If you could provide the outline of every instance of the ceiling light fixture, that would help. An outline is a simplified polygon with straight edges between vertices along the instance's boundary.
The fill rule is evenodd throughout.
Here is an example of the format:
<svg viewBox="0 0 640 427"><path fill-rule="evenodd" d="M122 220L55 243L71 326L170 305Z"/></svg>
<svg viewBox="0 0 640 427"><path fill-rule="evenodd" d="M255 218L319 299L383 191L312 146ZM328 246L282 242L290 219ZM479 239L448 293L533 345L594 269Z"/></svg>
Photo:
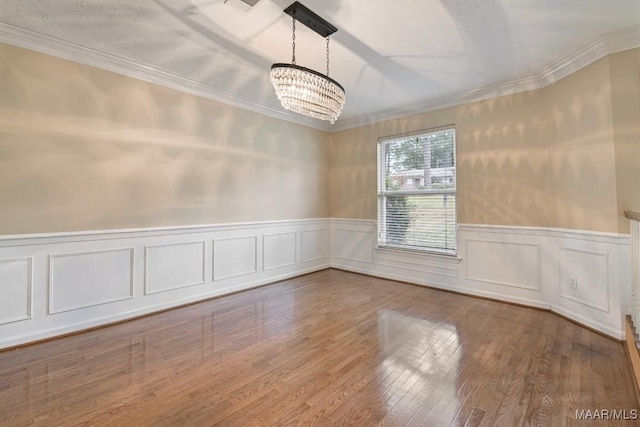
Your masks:
<svg viewBox="0 0 640 427"><path fill-rule="evenodd" d="M314 118L328 121L333 125L341 113L345 102L345 92L343 87L337 82L329 77L329 36L337 31L337 28L301 4L297 1L283 11L293 17L292 47L293 51L291 64L279 63L272 64L270 78L278 98L285 109ZM296 64L295 47L295 37L296 21L299 21L322 36L326 38L326 58L327 70L326 75L311 69Z"/></svg>

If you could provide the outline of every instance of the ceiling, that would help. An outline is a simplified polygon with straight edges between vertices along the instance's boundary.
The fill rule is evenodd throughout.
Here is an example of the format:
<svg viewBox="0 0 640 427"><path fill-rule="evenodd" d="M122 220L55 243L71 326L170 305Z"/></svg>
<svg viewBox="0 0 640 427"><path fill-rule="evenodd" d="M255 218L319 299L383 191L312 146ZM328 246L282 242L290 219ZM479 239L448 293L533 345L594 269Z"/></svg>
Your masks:
<svg viewBox="0 0 640 427"><path fill-rule="evenodd" d="M294 0L261 0L246 13L219 0L3 0L0 15L0 40L5 42L71 59L323 129L341 129L369 122L469 101L543 86L611 52L640 46L640 0L302 0L303 4L339 28L331 40L331 76L343 85L347 94L347 102L341 119L333 126L284 111L280 106L269 80L268 72L272 63L291 61L291 18L282 12ZM297 64L325 71L325 39L299 24L296 34Z"/></svg>

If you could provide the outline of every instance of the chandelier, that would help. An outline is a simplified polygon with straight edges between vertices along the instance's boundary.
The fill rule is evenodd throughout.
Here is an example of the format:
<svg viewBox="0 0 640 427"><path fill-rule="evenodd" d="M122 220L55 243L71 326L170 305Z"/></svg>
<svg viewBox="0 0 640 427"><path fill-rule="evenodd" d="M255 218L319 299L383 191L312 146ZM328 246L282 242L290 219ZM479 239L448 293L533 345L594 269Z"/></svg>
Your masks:
<svg viewBox="0 0 640 427"><path fill-rule="evenodd" d="M320 120L327 120L333 125L341 113L345 102L345 92L343 87L329 76L329 47L330 35L337 31L335 27L298 2L295 2L283 11L293 17L292 46L292 59L291 64L279 63L272 64L270 78L278 98L285 109ZM295 47L295 39L296 21L299 21L319 34L326 38L326 75L319 72L296 64Z"/></svg>

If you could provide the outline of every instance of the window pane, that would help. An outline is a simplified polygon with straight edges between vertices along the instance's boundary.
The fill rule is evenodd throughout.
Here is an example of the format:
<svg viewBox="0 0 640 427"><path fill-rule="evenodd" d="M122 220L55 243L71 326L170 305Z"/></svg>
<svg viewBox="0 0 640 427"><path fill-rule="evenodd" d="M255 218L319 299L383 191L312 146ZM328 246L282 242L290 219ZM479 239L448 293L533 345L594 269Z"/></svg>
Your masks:
<svg viewBox="0 0 640 427"><path fill-rule="evenodd" d="M385 197L385 217L383 222L386 227L382 244L395 245L451 252L455 252L456 246L455 234L456 230L455 203L455 194L425 194L423 195L403 195L393 196L389 195Z"/></svg>
<svg viewBox="0 0 640 427"><path fill-rule="evenodd" d="M379 244L414 249L430 250L448 253L456 253L456 227L455 192L456 184L455 129L446 129L441 131L430 132L415 136L396 138L380 142L378 152L379 204L378 208Z"/></svg>
<svg viewBox="0 0 640 427"><path fill-rule="evenodd" d="M455 189L455 130L446 130L409 138L402 138L384 142L384 156L382 168L384 172L385 191L428 189Z"/></svg>

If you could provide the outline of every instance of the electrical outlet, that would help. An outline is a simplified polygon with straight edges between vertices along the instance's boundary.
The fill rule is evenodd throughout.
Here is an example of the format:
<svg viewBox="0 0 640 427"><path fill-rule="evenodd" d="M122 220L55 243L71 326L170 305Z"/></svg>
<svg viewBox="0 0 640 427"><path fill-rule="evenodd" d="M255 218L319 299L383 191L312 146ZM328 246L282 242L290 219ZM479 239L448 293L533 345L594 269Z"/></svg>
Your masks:
<svg viewBox="0 0 640 427"><path fill-rule="evenodd" d="M578 285L578 280L576 276L571 276L570 280L570 284L571 288L576 289L577 289Z"/></svg>

